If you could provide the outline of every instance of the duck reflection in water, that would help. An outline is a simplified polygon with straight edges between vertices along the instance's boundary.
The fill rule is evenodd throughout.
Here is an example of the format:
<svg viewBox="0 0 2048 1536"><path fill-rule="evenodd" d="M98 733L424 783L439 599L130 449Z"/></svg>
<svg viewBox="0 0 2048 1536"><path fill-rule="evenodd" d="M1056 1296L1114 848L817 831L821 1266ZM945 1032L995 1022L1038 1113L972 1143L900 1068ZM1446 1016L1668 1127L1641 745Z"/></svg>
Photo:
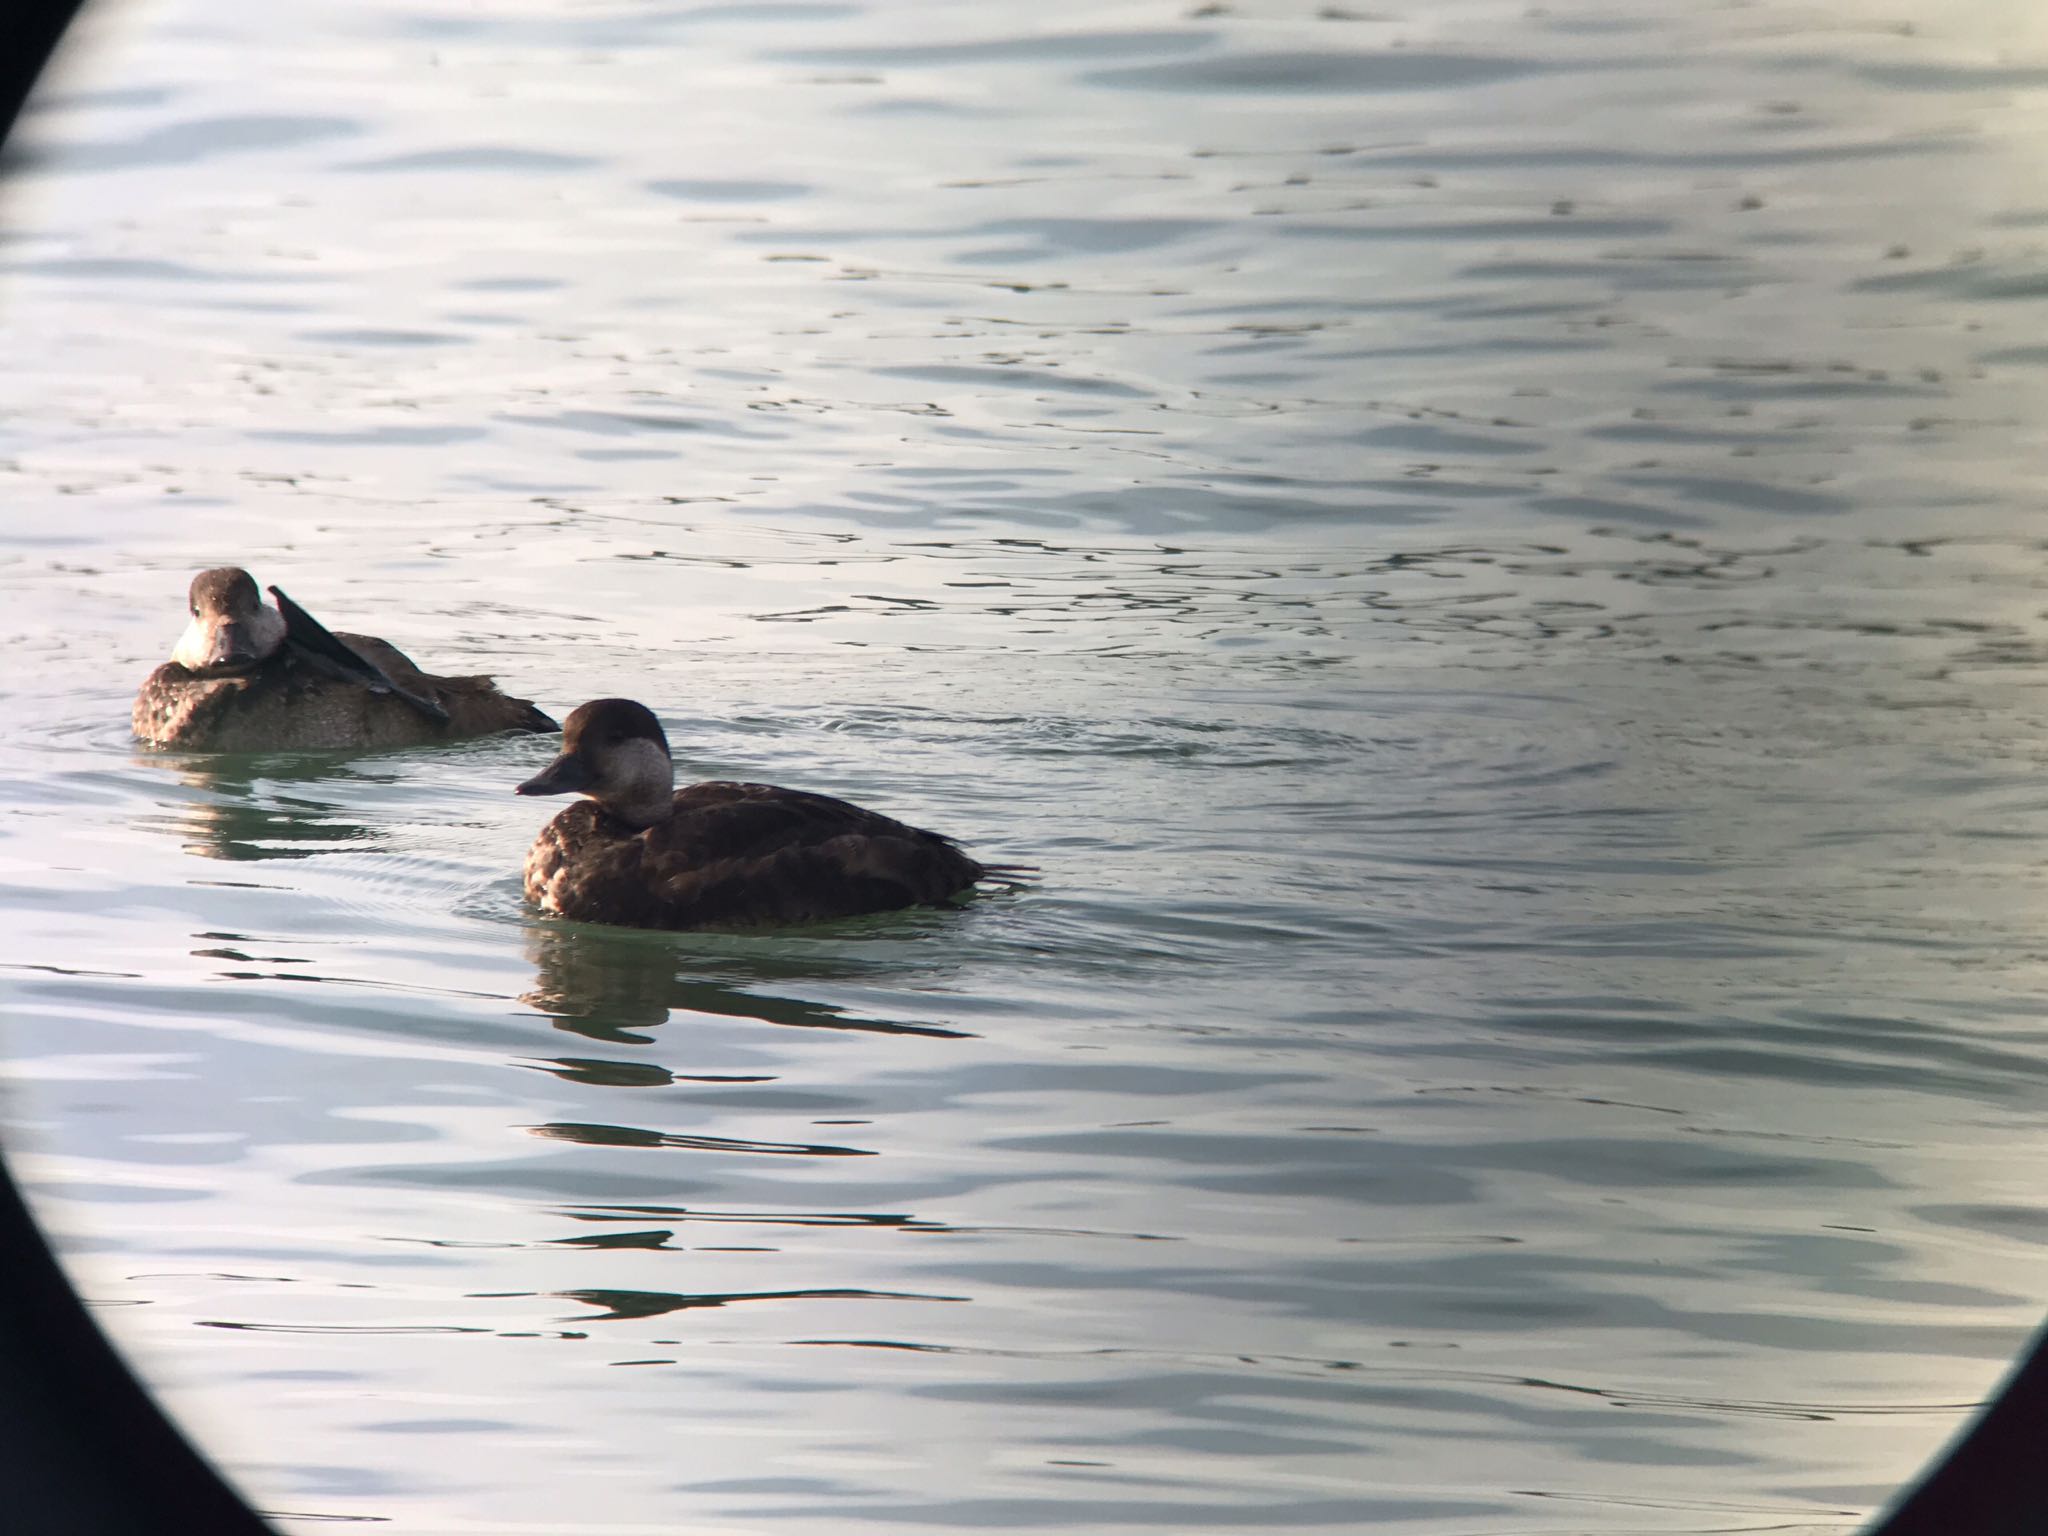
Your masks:
<svg viewBox="0 0 2048 1536"><path fill-rule="evenodd" d="M836 962L811 954L800 959L773 954L704 956L687 954L667 935L619 929L550 925L529 928L526 941L527 956L536 968L534 985L520 1000L549 1018L556 1028L606 1043L645 1043L652 1037L638 1032L658 1028L676 1013L755 1021L778 1026L966 1039L963 1031L856 1015L838 1005L788 995L790 982L861 978L874 972L872 963ZM776 991L756 990L763 984L779 984ZM702 974L711 959L717 974Z"/></svg>
<svg viewBox="0 0 2048 1536"><path fill-rule="evenodd" d="M651 710L629 699L600 699L577 708L566 723L562 755L515 791L522 795L586 795L543 828L524 864L524 888L529 900L546 912L591 922L673 930L728 929L800 924L951 901L1010 867L981 865L945 837L824 795L767 785L716 781L675 789L673 761L665 734Z"/></svg>
<svg viewBox="0 0 2048 1536"><path fill-rule="evenodd" d="M266 762L263 772L225 771L211 766L182 768L176 777L198 797L176 807L166 819L183 839L184 851L202 857L235 862L307 858L326 853L370 849L388 841L388 833L347 819L339 802L312 796L312 787L341 778L370 778L331 761Z"/></svg>

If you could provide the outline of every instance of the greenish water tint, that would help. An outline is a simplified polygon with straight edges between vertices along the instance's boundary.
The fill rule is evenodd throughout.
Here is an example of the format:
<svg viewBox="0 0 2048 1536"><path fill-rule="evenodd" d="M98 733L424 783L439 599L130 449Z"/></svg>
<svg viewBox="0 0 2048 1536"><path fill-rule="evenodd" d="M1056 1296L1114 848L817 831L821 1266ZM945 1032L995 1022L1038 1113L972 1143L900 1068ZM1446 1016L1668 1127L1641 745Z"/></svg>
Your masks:
<svg viewBox="0 0 2048 1536"><path fill-rule="evenodd" d="M7 1144L87 1296L194 1432L287 1532L363 1520L397 1532L1388 1530L1434 1536L1852 1530L1993 1382L2048 1298L2043 552L2042 26L1981 6L1879 20L1861 3L1547 10L1463 0L1422 9L859 5L227 9L101 7L41 99L5 203L0 629L13 662L0 783ZM851 796L1044 875L966 907L772 935L665 937L541 922L518 899L542 739L349 760L148 757L126 739L127 699L176 634L190 571L229 559L442 671L493 670L552 710L623 692L656 706L690 775L755 777Z"/></svg>

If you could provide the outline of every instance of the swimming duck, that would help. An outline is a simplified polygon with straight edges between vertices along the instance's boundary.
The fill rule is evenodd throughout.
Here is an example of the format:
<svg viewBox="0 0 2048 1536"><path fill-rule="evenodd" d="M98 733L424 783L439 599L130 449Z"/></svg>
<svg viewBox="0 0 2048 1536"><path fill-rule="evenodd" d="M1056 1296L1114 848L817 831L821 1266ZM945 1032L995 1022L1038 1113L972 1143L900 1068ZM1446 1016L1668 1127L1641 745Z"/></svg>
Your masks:
<svg viewBox="0 0 2048 1536"><path fill-rule="evenodd" d="M543 828L524 862L524 890L543 911L586 921L677 930L803 923L947 901L992 872L943 837L828 796L769 785L715 781L676 789L669 743L654 713L635 701L613 698L587 702L568 716L561 755L515 790L520 795L584 794Z"/></svg>
<svg viewBox="0 0 2048 1536"><path fill-rule="evenodd" d="M134 735L153 747L222 752L396 748L505 731L553 732L558 725L529 701L502 694L487 676L442 677L424 673L398 649L375 637L330 632L273 585L276 607L265 603L251 575L236 566L200 571L189 588L190 620L169 661L152 672L137 695L131 715Z"/></svg>

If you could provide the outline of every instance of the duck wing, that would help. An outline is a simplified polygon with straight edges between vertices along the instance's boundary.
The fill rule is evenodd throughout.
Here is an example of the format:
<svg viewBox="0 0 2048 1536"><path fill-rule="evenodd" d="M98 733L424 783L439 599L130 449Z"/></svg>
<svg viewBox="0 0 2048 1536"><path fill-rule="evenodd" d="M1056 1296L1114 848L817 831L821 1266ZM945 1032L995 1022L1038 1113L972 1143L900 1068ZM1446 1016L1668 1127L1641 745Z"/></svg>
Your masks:
<svg viewBox="0 0 2048 1536"><path fill-rule="evenodd" d="M700 858L757 856L786 847L820 843L844 836L892 836L948 847L952 840L831 796L770 785L713 780L689 786L675 793L675 820L670 824Z"/></svg>
<svg viewBox="0 0 2048 1536"><path fill-rule="evenodd" d="M803 922L938 902L972 886L982 868L944 837L828 796L764 785L716 782L692 786L678 793L674 817L649 834L645 869L670 903L678 926L721 926L768 922Z"/></svg>
<svg viewBox="0 0 2048 1536"><path fill-rule="evenodd" d="M286 641L300 658L329 674L358 682L376 693L391 693L430 718L444 722L449 719L447 710L436 700L398 682L386 671L333 633L274 585L267 588L276 600L286 625Z"/></svg>

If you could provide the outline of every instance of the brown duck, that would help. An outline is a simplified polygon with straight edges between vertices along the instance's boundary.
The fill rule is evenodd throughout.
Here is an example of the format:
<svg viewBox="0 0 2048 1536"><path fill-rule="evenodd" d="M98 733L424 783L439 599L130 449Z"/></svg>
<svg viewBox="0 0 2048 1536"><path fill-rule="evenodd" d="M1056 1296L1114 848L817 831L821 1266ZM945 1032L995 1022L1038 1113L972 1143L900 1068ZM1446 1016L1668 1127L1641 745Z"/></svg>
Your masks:
<svg viewBox="0 0 2048 1536"><path fill-rule="evenodd" d="M1009 867L983 866L948 839L825 795L766 785L717 781L675 789L673 762L665 735L652 711L628 699L603 699L584 704L568 717L562 755L515 790L523 796L578 792L589 797L563 810L540 832L524 864L526 896L544 911L586 921L677 930L806 923L946 901Z"/></svg>
<svg viewBox="0 0 2048 1536"><path fill-rule="evenodd" d="M552 732L557 724L529 701L502 694L487 676L442 677L424 673L398 649L373 636L331 633L273 585L276 607L265 604L251 575L236 566L201 571L189 591L190 620L169 662L152 671L136 697L131 716L134 734L149 746L196 751L384 750L507 731Z"/></svg>

